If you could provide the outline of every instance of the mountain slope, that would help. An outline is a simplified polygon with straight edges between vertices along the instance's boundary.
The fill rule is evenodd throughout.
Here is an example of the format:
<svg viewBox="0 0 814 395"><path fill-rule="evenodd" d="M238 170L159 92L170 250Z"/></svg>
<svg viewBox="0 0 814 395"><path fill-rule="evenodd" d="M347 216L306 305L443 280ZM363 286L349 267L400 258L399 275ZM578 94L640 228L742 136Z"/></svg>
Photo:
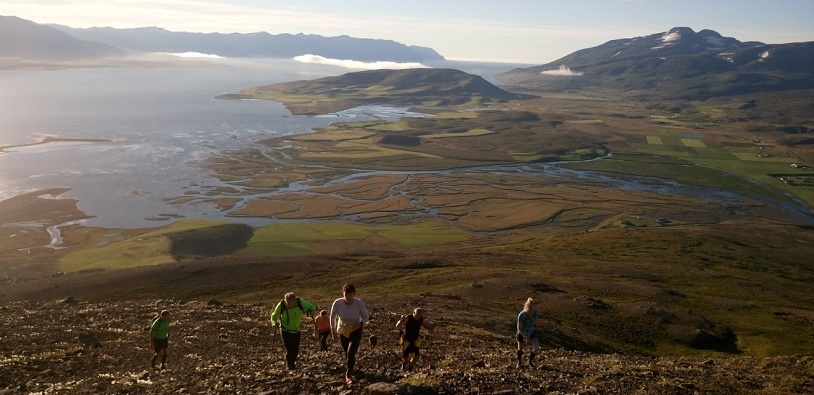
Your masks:
<svg viewBox="0 0 814 395"><path fill-rule="evenodd" d="M510 333L493 334L455 322L456 311L430 307L428 318L435 325L430 342L425 328L421 359L414 372L399 370L400 352L394 322L414 305L407 302L385 307L366 299L372 319L364 328L364 336L376 335L378 342L373 348L365 338L357 353L356 381L350 385L341 380L343 362L339 344L331 343L327 354L318 353L318 343L311 335L311 323L305 322L297 370L283 370L285 354L279 335L271 331L267 316L277 295L271 295L268 304L240 305L220 305L217 300L204 301L153 300L92 303L72 301L42 303L18 302L3 306L0 346L3 367L0 371L0 390L4 393L68 393L76 395L110 393L179 394L216 393L287 394L345 394L368 393L365 388L376 383L389 383L403 394L686 394L711 393L771 395L775 394L810 393L814 386L814 360L809 356L761 358L746 357L710 358L699 357L669 358L587 353L545 347L536 360L536 368L514 368L514 345ZM146 325L160 309L169 309L171 316L169 356L165 370L150 370L150 354Z"/></svg>
<svg viewBox="0 0 814 395"><path fill-rule="evenodd" d="M330 58L364 61L388 61L411 62L445 59L431 48L409 46L389 40L355 38L347 36L327 37L317 35L295 34L284 34L274 35L264 32L246 34L234 33L229 34L215 33L174 32L156 27L126 29L116 29L108 27L98 27L81 29L60 25L51 25L60 30L78 38L106 43L121 48L138 52L168 52L172 53L195 52L217 55L227 57L257 57L288 58L308 54L318 55Z"/></svg>
<svg viewBox="0 0 814 395"><path fill-rule="evenodd" d="M757 42L741 42L710 30L702 30L697 33L686 27L678 27L665 32L642 37L614 40L593 48L584 49L547 64L523 69L516 69L500 75L500 79L510 85L533 90L602 89L621 90L644 96L677 99L704 99L712 97L755 92L814 88L814 42L769 45Z"/></svg>
<svg viewBox="0 0 814 395"><path fill-rule="evenodd" d="M417 68L402 70L377 70L356 72L313 80L296 81L245 89L236 94L224 95L219 98L248 98L277 100L285 103L293 114L315 114L339 111L365 104L384 103L391 105L408 105L431 104L437 106L494 101L503 101L528 97L500 89L479 76L452 69Z"/></svg>
<svg viewBox="0 0 814 395"><path fill-rule="evenodd" d="M12 16L0 16L0 57L61 60L93 58L122 55L124 51L105 44L77 39L52 27L39 24Z"/></svg>

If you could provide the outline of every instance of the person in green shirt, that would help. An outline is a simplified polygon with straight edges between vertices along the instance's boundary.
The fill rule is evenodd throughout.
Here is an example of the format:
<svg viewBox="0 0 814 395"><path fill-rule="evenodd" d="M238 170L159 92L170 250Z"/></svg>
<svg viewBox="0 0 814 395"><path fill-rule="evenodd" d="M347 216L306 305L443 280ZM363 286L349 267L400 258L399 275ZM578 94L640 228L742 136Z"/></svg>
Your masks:
<svg viewBox="0 0 814 395"><path fill-rule="evenodd" d="M168 343L170 320L170 313L166 310L162 310L159 316L152 322L150 332L150 339L154 354L151 360L151 365L154 370L156 367L157 358L161 355L161 368L164 370L168 352Z"/></svg>
<svg viewBox="0 0 814 395"><path fill-rule="evenodd" d="M310 317L316 310L316 306L309 301L296 297L295 293L291 292L285 294L284 299L277 304L271 315L271 322L273 327L279 326L281 335L286 351L286 362L288 371L296 368L296 362L299 351L301 336L300 332L302 319L303 314Z"/></svg>

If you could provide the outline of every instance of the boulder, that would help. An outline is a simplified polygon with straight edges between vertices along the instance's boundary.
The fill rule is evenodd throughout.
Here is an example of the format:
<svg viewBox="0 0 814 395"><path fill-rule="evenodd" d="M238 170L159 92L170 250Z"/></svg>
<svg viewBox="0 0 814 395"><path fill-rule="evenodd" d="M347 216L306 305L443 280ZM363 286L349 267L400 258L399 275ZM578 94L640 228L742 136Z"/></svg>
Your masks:
<svg viewBox="0 0 814 395"><path fill-rule="evenodd" d="M77 336L80 343L87 347L98 348L102 346L102 343L91 333L81 333Z"/></svg>
<svg viewBox="0 0 814 395"><path fill-rule="evenodd" d="M370 395L395 395L400 394L400 386L396 384L384 382L379 382L367 386L365 389L365 394Z"/></svg>

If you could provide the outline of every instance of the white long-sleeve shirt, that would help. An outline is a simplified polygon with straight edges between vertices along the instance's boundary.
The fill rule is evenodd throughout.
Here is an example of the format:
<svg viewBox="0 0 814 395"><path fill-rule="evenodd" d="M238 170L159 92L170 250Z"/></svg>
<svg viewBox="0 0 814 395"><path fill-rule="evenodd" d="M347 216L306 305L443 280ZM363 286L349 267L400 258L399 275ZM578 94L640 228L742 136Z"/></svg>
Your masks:
<svg viewBox="0 0 814 395"><path fill-rule="evenodd" d="M366 323L369 319L369 313L364 303L360 300L355 298L351 304L347 304L345 298L338 298L333 303L330 314L331 329L333 333L338 333L347 337L351 331L351 329L355 324Z"/></svg>

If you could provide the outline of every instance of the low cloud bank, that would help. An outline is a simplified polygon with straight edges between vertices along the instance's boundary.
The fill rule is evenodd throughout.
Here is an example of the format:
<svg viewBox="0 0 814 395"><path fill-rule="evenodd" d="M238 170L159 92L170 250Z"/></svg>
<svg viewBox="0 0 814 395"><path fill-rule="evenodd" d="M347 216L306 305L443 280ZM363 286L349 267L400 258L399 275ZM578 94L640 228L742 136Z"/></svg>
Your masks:
<svg viewBox="0 0 814 395"><path fill-rule="evenodd" d="M196 52L185 52L183 53L167 53L165 54L186 58L215 58L219 59L224 57L221 56L212 54L207 54Z"/></svg>
<svg viewBox="0 0 814 395"><path fill-rule="evenodd" d="M296 61L304 63L322 64L342 67L350 69L359 70L395 69L425 68L429 68L429 67L420 63L411 62L409 63L403 63L388 61L364 62L352 60L347 60L326 58L318 55L307 54L292 58Z"/></svg>
<svg viewBox="0 0 814 395"><path fill-rule="evenodd" d="M545 70L540 73L546 75L565 76L580 76L584 74L581 72L574 72L564 65L561 65L558 70Z"/></svg>

